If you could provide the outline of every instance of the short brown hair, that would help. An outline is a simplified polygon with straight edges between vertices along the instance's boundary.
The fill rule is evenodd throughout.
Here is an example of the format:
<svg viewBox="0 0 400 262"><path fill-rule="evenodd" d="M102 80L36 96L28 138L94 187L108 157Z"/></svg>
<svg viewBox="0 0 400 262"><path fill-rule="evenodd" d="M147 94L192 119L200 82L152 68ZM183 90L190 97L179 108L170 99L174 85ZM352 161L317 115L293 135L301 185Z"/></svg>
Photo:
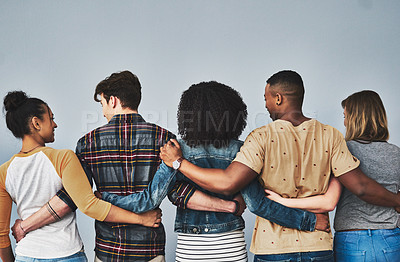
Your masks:
<svg viewBox="0 0 400 262"><path fill-rule="evenodd" d="M98 96L102 94L108 103L111 96L119 97L122 107L129 108L133 110L137 110L141 100L141 85L139 81L138 77L129 71L123 71L121 72L113 73L108 77L101 81L96 87L94 98L95 101L100 102Z"/></svg>
<svg viewBox="0 0 400 262"><path fill-rule="evenodd" d="M363 90L365 91L358 92L351 95L341 102L342 106L345 109L347 122L345 139L348 141L351 140L383 141L387 141L389 139L389 135L386 112L382 100L376 92L368 90Z"/></svg>

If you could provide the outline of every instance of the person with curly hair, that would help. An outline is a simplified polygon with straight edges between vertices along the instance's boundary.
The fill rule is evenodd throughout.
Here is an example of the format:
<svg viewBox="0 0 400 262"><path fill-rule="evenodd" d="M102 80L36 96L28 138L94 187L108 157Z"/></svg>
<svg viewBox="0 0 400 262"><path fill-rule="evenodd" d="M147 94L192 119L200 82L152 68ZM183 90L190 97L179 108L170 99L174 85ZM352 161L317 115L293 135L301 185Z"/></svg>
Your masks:
<svg viewBox="0 0 400 262"><path fill-rule="evenodd" d="M178 206L183 204L183 208L177 208L175 222L175 230L178 234L178 239L176 253L176 261L247 261L247 254L243 231L244 221L240 215L244 209L238 207L234 215L226 213L193 210L191 200L196 194L204 194L202 198L198 198L198 206L203 206L205 211L217 201L229 201L242 202L240 194L225 195L212 193L195 184L175 170L179 169L180 162L178 158L171 169L162 163L148 188L142 192L123 197L104 192L102 198L120 207L136 212L151 209L159 205L167 193L171 201ZM179 134L182 138L180 142L184 157L196 165L209 168L227 168L244 142L237 140L246 126L247 108L238 92L230 87L215 81L194 84L182 94L177 114ZM316 222L316 217L313 213L287 208L266 198L263 189L256 179L241 191L249 210L262 217L284 226L298 229L311 231L316 228L327 231L328 219L321 215ZM175 187L176 180L185 182ZM193 184L196 191L190 188Z"/></svg>

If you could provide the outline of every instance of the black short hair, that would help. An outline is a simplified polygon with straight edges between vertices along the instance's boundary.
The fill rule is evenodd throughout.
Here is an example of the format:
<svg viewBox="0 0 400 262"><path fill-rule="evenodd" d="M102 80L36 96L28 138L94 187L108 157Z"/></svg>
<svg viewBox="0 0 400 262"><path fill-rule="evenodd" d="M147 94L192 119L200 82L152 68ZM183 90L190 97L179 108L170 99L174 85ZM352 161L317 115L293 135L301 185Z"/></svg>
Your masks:
<svg viewBox="0 0 400 262"><path fill-rule="evenodd" d="M101 81L96 87L94 96L94 100L98 102L102 101L97 97L102 94L108 103L111 96L114 96L120 99L122 107L129 108L133 110L137 110L141 100L141 85L139 81L138 77L129 71L123 71L121 72L113 73L108 77Z"/></svg>
<svg viewBox="0 0 400 262"><path fill-rule="evenodd" d="M230 140L239 138L246 125L247 111L247 107L239 93L235 90L228 86L214 81L204 82L192 85L188 90L183 92L179 105L177 117L178 123L178 131L182 138L190 147L199 146L205 146L213 144L217 149L228 145Z"/></svg>
<svg viewBox="0 0 400 262"><path fill-rule="evenodd" d="M269 89L274 91L279 92L286 96L298 106L302 106L304 98L305 91L303 81L301 77L297 72L289 70L285 70L278 72L273 75L267 80L267 84L269 84L271 89Z"/></svg>
<svg viewBox="0 0 400 262"><path fill-rule="evenodd" d="M7 94L4 98L3 105L6 112L6 122L8 129L12 132L14 136L18 138L22 138L26 135L31 134L30 124L30 120L34 117L44 120L43 115L48 112L48 106L42 99L28 97L25 92L21 91L12 91Z"/></svg>

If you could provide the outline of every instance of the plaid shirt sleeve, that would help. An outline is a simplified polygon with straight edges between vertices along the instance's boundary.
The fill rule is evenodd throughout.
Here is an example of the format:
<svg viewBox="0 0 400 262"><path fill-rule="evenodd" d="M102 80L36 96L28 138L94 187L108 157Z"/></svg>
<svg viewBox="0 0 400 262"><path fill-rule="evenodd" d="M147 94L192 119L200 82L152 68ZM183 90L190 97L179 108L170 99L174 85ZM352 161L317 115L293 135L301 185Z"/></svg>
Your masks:
<svg viewBox="0 0 400 262"><path fill-rule="evenodd" d="M66 204L69 206L72 211L72 212L76 211L77 207L72 200L64 188L64 186L62 189L58 191L56 195Z"/></svg>
<svg viewBox="0 0 400 262"><path fill-rule="evenodd" d="M179 209L180 208L186 209L189 200L197 189L194 186L187 182L181 181L177 181L174 186L172 190L168 193L168 197L172 204L176 205ZM165 142L169 141L171 139L176 139L175 135L171 133L167 133L169 134L166 136L166 140Z"/></svg>
<svg viewBox="0 0 400 262"><path fill-rule="evenodd" d="M76 149L75 152L87 177L91 186L93 187L93 175L91 170L85 160L83 156L82 152L84 149L84 148L85 138L81 138L77 143Z"/></svg>
<svg viewBox="0 0 400 262"><path fill-rule="evenodd" d="M168 197L171 202L175 205L180 208L186 209L187 208L187 204L189 200L194 193L196 189L194 186L186 182L181 181L177 181L179 182L176 182L174 188L169 192Z"/></svg>

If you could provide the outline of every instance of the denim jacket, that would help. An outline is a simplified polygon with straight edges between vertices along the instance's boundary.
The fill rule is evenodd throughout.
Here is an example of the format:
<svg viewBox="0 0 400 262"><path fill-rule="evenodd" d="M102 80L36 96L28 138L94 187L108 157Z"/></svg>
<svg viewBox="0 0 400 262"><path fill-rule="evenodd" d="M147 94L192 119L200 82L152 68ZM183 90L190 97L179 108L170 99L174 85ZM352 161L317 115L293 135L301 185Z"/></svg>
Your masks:
<svg viewBox="0 0 400 262"><path fill-rule="evenodd" d="M175 171L162 163L160 166L148 188L144 191L127 196L119 196L105 192L103 192L102 199L122 208L138 213L154 209L160 205L163 199L169 193L170 200L174 202L181 198L185 198L185 204L195 190L190 190L184 194L176 194L175 185L176 181L188 182L193 185L198 189L210 195L229 200L233 199L234 196L227 196L210 192L201 188L180 173ZM313 213L301 210L286 207L265 197L265 193L263 188L256 178L247 186L240 191L249 210L255 214L266 219L283 226L308 231L313 231L315 227L316 217ZM227 232L244 228L244 221L242 217L227 213L202 211L198 211L184 208L177 208L175 223L175 232L197 234L206 234ZM180 140L183 156L189 161L201 167L208 168L227 168L236 155L243 143L241 141L231 140L229 144L224 147L216 148L211 145L206 147L200 146L191 148L184 141ZM182 184L178 184L178 188L182 188Z"/></svg>

